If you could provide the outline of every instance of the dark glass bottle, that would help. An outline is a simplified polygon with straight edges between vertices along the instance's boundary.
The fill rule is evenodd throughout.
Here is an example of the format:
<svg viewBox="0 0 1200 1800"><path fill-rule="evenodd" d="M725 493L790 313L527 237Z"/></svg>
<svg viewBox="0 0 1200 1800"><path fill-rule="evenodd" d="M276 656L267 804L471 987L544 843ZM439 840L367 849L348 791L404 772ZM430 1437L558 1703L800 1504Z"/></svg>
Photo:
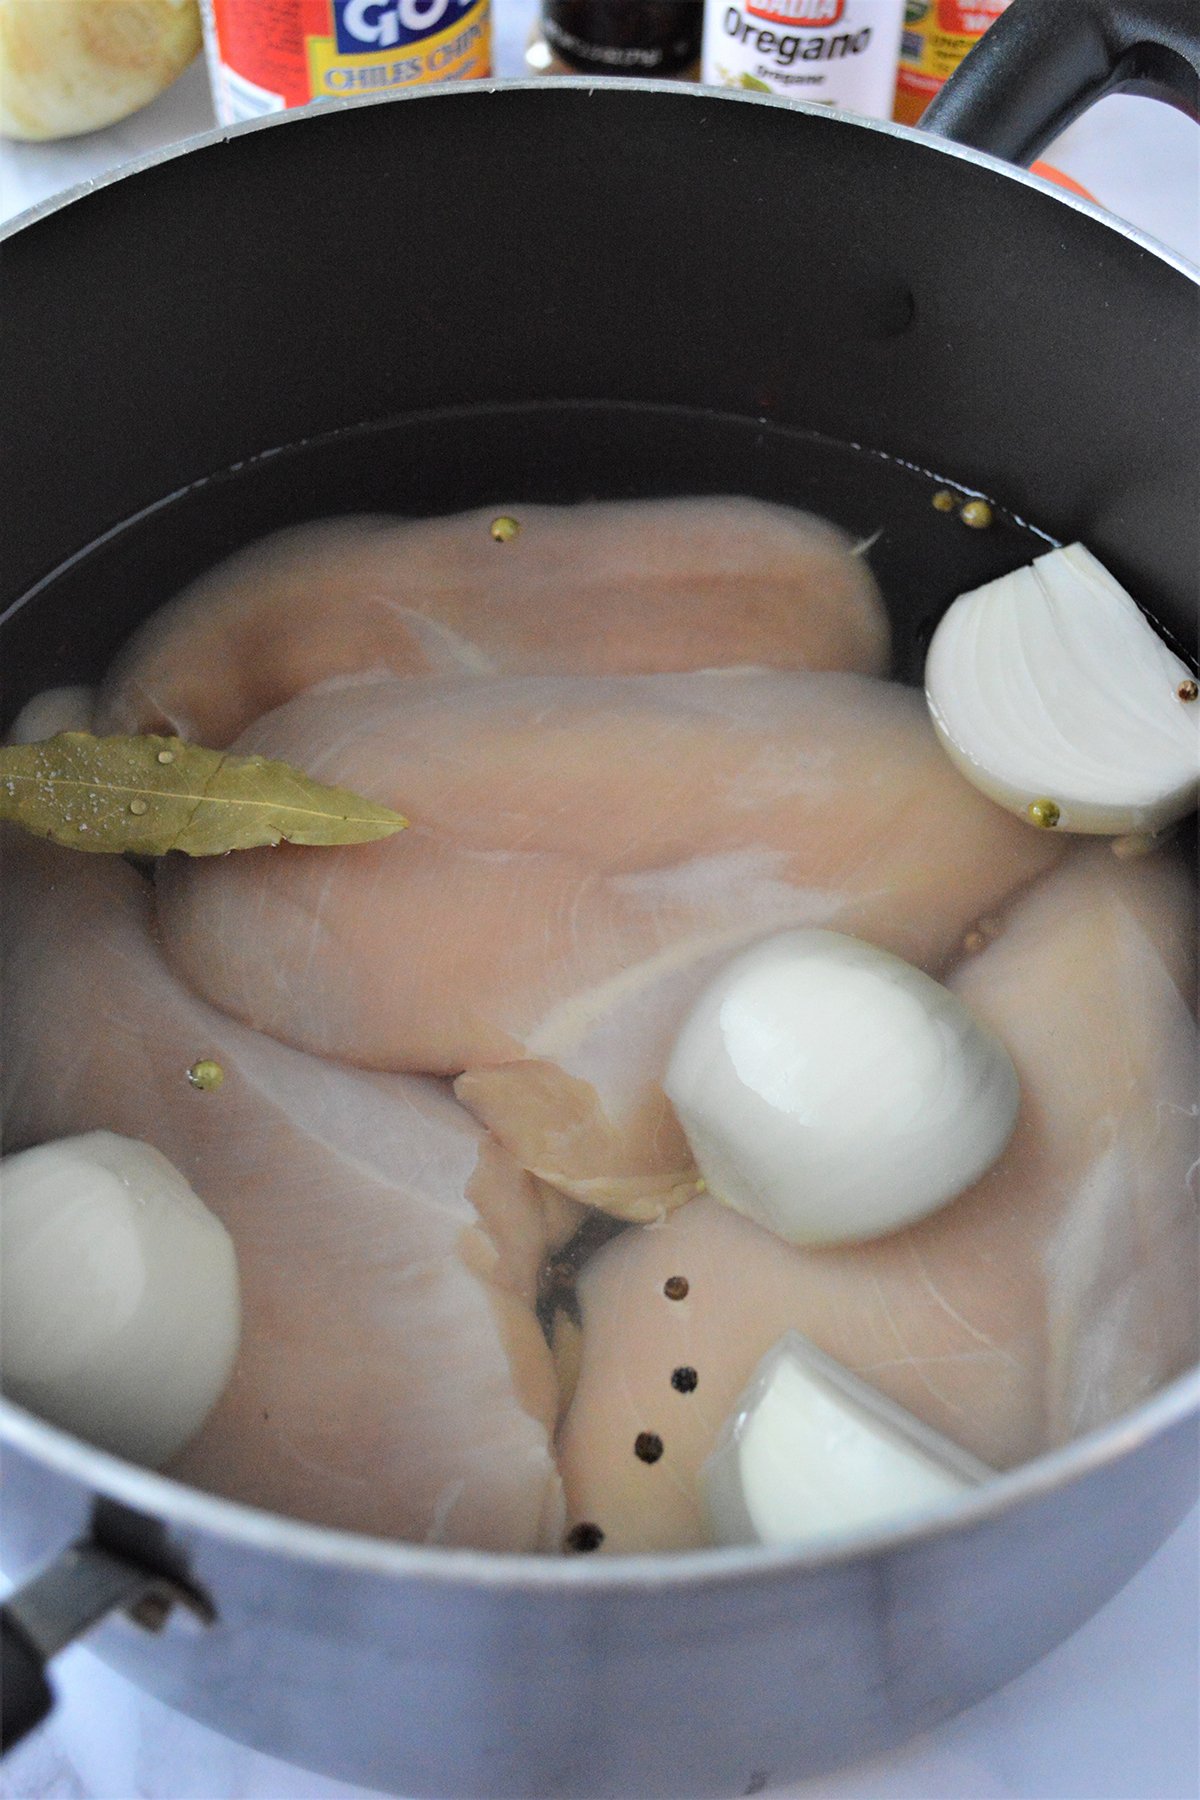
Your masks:
<svg viewBox="0 0 1200 1800"><path fill-rule="evenodd" d="M527 62L532 72L694 78L697 73L703 22L703 0L543 0L539 29L527 52Z"/></svg>

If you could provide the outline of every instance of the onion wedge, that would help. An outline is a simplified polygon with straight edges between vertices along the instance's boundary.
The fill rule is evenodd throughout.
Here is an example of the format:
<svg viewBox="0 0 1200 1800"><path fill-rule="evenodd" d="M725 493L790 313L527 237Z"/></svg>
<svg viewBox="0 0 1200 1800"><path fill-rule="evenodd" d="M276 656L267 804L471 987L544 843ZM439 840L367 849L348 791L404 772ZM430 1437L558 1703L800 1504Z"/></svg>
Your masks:
<svg viewBox="0 0 1200 1800"><path fill-rule="evenodd" d="M1157 833L1193 809L1200 786L1200 700L1191 669L1164 643L1129 594L1088 550L1076 542L956 599L936 628L926 660L925 683L930 714L943 746L966 778L1000 805L1039 826L1092 834Z"/></svg>
<svg viewBox="0 0 1200 1800"><path fill-rule="evenodd" d="M722 1544L821 1541L862 1529L887 1527L900 1518L943 1508L994 1474L987 1466L889 1400L794 1331L788 1331L762 1359L700 1474L715 1542Z"/></svg>

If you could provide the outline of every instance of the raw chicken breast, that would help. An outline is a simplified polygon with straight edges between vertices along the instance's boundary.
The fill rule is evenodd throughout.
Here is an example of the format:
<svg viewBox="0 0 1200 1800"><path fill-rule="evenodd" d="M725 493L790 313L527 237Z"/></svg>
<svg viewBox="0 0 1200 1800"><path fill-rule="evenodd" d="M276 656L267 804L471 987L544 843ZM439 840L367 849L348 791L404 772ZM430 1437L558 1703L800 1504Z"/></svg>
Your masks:
<svg viewBox="0 0 1200 1800"><path fill-rule="evenodd" d="M324 685L258 723L238 746L295 762L314 775L400 807L413 827L390 841L312 855L283 848L197 863L176 858L160 880L167 955L198 992L248 1022L299 1046L374 1066L464 1075L457 1092L528 1168L568 1192L630 1217L646 1217L695 1193L693 1162L660 1086L667 1053L682 1016L703 983L739 945L786 925L825 925L860 934L933 969L955 954L965 928L1057 857L1061 842L1010 817L961 780L937 745L920 694L855 675L720 671L676 676L398 681L385 677Z"/></svg>
<svg viewBox="0 0 1200 1800"><path fill-rule="evenodd" d="M520 531L510 543L495 542L489 529L500 508L420 521L359 517L284 530L228 558L153 617L119 659L102 692L99 731L171 730L214 747L225 747L255 718L324 678L383 669L397 674L644 673L740 664L882 673L888 656L888 627L875 582L840 530L810 515L745 497L516 507Z"/></svg>
<svg viewBox="0 0 1200 1800"><path fill-rule="evenodd" d="M4 1006L6 1127L9 1148L101 1127L145 1140L167 1155L231 1232L237 1250L245 1318L241 1350L228 1390L170 1471L193 1483L262 1507L374 1534L512 1551L558 1546L562 1493L547 1439L558 1404L552 1362L532 1307L549 1228L535 1187L436 1081L365 1073L325 1063L250 1032L191 997L167 971L154 944L149 887L124 862L79 856L8 834L4 841L7 929ZM225 1077L215 1092L197 1091L186 1072L200 1058L218 1061Z"/></svg>
<svg viewBox="0 0 1200 1800"><path fill-rule="evenodd" d="M659 1226L627 1231L584 1267L579 1286L583 1325L578 1381L558 1442L571 1522L598 1523L609 1551L685 1548L708 1542L696 1474L758 1359L793 1327L928 1423L996 1467L1007 1467L1115 1418L1187 1365L1197 1352L1196 1031L1190 1007L1195 920L1189 883L1166 859L1123 866L1106 847L1080 853L1015 905L996 940L957 970L949 984L1010 1048L1022 1082L1021 1114L1008 1153L971 1191L916 1227L860 1246L801 1252L709 1198L696 1199ZM640 1432L660 1435L661 1459L643 1463L633 1449ZM675 1369L695 1370L695 1390L680 1393L671 1381ZM672 1300L663 1290L672 1275L687 1280L686 1297Z"/></svg>

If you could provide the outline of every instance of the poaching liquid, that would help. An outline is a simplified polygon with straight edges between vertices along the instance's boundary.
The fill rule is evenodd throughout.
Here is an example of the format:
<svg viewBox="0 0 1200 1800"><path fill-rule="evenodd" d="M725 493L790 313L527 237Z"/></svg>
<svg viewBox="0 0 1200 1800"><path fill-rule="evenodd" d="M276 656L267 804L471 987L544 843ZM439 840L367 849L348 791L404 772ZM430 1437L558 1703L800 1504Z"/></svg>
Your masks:
<svg viewBox="0 0 1200 1800"><path fill-rule="evenodd" d="M406 812L410 829L380 844L163 859L150 879L121 860L6 839L5 1108L10 1147L101 1129L151 1141L222 1221L237 1249L243 1296L242 1346L226 1393L171 1470L187 1482L285 1514L420 1542L548 1552L671 1551L709 1542L696 1476L759 1358L792 1329L992 1466L1011 1466L1132 1406L1194 1355L1193 1025L1183 997L1194 935L1190 875L1170 851L1137 864L1030 829L975 794L934 743L917 684L928 630L955 594L1034 556L1046 540L993 503L986 531L963 522L964 490L882 457L752 421L663 409L550 406L447 412L299 446L173 496L59 571L6 624L6 651L33 688L107 676L92 717L97 730L177 728L200 740L282 760ZM974 1190L912 1230L820 1252L791 1247L701 1191L663 1107L656 1071L688 994L743 942L795 922L857 932L948 983L1009 1047L1029 1102L1010 1152ZM801 605L792 557L818 573Z"/></svg>

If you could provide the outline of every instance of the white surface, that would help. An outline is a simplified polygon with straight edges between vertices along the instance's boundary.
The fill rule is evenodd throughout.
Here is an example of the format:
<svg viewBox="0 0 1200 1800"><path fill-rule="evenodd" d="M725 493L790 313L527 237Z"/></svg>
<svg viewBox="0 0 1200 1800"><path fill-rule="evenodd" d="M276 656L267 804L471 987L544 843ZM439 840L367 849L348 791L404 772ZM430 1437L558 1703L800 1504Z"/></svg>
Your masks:
<svg viewBox="0 0 1200 1800"><path fill-rule="evenodd" d="M789 1790L786 1800L1196 1800L1200 1787L1200 1517L1195 1510L1143 1572L1073 1639L999 1694L892 1756ZM50 1723L8 1760L0 1777L0 1795L11 1800L356 1800L362 1791L294 1769L229 1742L149 1699L77 1647L54 1664L60 1704ZM1120 97L1105 101L1071 128L1045 156L1090 189L1097 199L1192 260L1200 263L1200 132L1180 115L1149 101ZM156 146L208 129L213 121L203 64L197 63L148 109L108 131L49 146L0 144L0 218L5 217ZM532 9L531 0L497 0L499 74L516 75Z"/></svg>

